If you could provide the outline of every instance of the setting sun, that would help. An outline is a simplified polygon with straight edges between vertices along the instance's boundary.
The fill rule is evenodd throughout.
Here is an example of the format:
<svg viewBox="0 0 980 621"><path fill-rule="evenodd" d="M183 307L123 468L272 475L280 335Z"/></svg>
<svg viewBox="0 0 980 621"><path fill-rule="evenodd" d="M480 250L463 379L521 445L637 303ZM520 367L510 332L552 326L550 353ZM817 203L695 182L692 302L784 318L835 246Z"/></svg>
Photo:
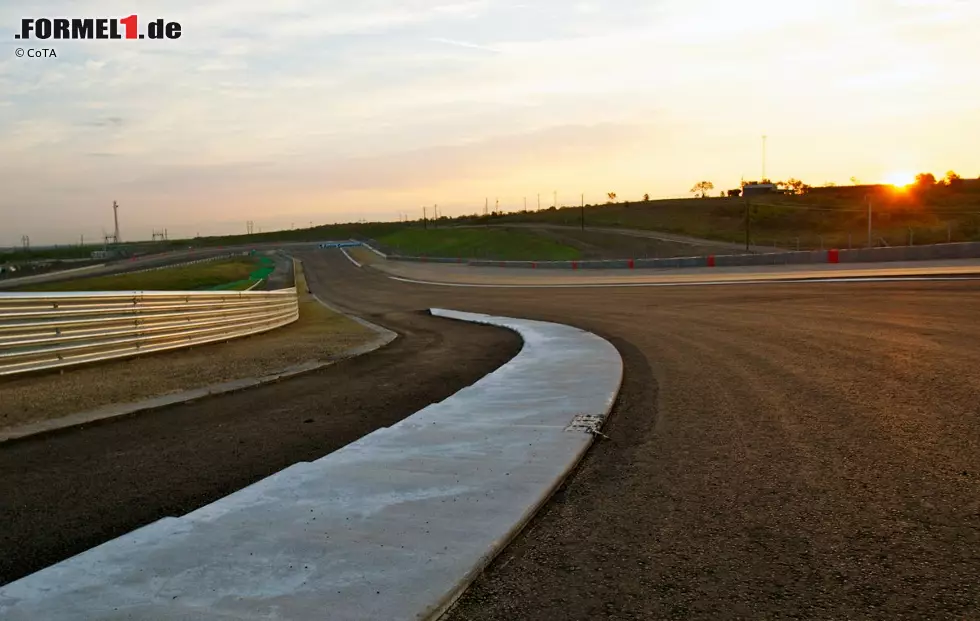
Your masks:
<svg viewBox="0 0 980 621"><path fill-rule="evenodd" d="M885 183L898 187L903 187L911 185L915 183L915 174L908 172L895 172L897 173L892 173L886 176Z"/></svg>

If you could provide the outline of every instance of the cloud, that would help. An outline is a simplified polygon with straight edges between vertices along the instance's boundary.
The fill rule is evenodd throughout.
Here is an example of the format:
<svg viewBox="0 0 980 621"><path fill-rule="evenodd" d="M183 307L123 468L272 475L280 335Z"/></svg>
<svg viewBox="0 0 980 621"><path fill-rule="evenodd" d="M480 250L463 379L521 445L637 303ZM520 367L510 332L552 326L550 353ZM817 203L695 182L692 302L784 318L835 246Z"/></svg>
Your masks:
<svg viewBox="0 0 980 621"><path fill-rule="evenodd" d="M112 116L85 123L83 125L97 127L121 127L124 121L121 117Z"/></svg>
<svg viewBox="0 0 980 621"><path fill-rule="evenodd" d="M0 132L2 245L26 233L42 241L44 224L56 219L66 227L86 225L85 209L99 209L112 194L148 209L128 208L128 230L137 232L165 218L230 222L244 209L300 212L350 204L387 213L430 192L446 203L497 186L561 182L643 188L654 195L684 193L693 177L711 173L719 186L756 166L758 135L770 133L774 173L784 161L790 176L865 177L876 174L841 150L885 162L899 134L909 158L942 153L942 138L929 129L939 123L958 128L938 166L980 170L980 154L957 140L980 131L974 109L980 84L968 79L980 49L973 27L980 19L980 4L954 1L834 0L796 2L701 0L514 1L500 0L282 0L272 3L253 0L147 0L139 3L139 17L180 21L184 34L178 41L67 41L55 43L59 58L21 62L8 55L0 59ZM100 16L120 13L117 1L36 0L31 16ZM0 4L0 40L10 42L24 8ZM44 212L36 216L22 208L26 201Z"/></svg>
<svg viewBox="0 0 980 621"><path fill-rule="evenodd" d="M472 43L441 38L431 38L427 41L470 49L485 51L496 53L500 53L500 50L491 47Z"/></svg>

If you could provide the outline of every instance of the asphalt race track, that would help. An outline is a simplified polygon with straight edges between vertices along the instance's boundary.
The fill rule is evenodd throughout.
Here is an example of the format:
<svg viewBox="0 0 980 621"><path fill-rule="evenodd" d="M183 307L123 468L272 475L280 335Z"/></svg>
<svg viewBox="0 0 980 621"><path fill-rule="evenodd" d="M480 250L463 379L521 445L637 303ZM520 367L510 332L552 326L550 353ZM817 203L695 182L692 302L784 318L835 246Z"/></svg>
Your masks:
<svg viewBox="0 0 980 621"><path fill-rule="evenodd" d="M397 282L334 254L307 255L306 264L335 301L368 315L433 306L570 323L605 337L620 349L626 368L623 392L604 432L610 437L594 446L578 472L517 541L463 597L452 621L496 619L976 618L980 610L980 281L774 284L705 287L570 289L493 289L440 287Z"/></svg>
<svg viewBox="0 0 980 621"><path fill-rule="evenodd" d="M381 350L291 380L63 432L0 444L0 584L7 583L166 516L181 516L296 463L317 459L379 428L389 426L433 402L439 401L468 386L513 357L522 345L519 337L502 329L443 320L417 313L397 312L374 318L399 333L399 338Z"/></svg>
<svg viewBox="0 0 980 621"><path fill-rule="evenodd" d="M311 288L329 301L411 336L378 353L328 369L331 381L304 378L192 405L195 416L163 412L0 449L0 520L11 525L0 541L5 556L34 561L0 567L3 580L57 560L58 541L45 548L30 538L69 539L80 550L129 527L110 514L127 511L126 499L156 507L140 516L178 514L194 503L158 500L206 478L196 503L280 465L310 458L330 435L328 427L302 443L295 418L323 411L369 420L322 447L323 453L417 409L426 398L439 399L514 355L516 343L498 331L418 316L417 312L432 306L568 323L604 336L620 350L625 364L625 385L601 440L550 504L463 597L449 619L561 619L972 618L980 615L980 318L980 281L766 284L717 287L503 289L446 287L398 282L370 268L357 268L337 251L301 253ZM274 445L271 450L248 449L248 476L243 476L221 434L245 435L243 447ZM99 459L149 465L135 475L103 476ZM318 391L335 390L345 379L354 385L338 407ZM42 487L73 476L57 494ZM218 416L199 441L207 415ZM446 362L463 367L438 373Z"/></svg>

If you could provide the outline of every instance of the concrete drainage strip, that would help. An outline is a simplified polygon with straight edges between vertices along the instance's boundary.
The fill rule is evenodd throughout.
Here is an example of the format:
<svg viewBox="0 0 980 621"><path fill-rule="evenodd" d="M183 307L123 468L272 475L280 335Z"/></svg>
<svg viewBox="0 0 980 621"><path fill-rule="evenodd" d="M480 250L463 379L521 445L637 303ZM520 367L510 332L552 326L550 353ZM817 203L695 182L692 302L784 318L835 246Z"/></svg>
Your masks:
<svg viewBox="0 0 980 621"><path fill-rule="evenodd" d="M622 380L622 361L614 346L597 336L565 325L434 309L432 315L510 328L525 340L521 352L507 364L444 401L429 406L391 427L379 430L317 461L297 464L185 516L161 520L0 588L0 617L6 620L237 619L309 620L326 618L352 620L436 620L534 515L581 459L612 407Z"/></svg>

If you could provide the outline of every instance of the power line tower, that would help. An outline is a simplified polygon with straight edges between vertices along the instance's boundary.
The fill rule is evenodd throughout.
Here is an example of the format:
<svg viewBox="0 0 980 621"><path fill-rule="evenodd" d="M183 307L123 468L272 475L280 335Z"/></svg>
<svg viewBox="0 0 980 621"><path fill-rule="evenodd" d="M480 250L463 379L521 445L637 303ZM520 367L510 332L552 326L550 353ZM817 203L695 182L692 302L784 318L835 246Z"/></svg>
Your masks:
<svg viewBox="0 0 980 621"><path fill-rule="evenodd" d="M115 243L121 243L118 215L118 205L115 200L113 203L114 221L114 235Z"/></svg>
<svg viewBox="0 0 980 621"><path fill-rule="evenodd" d="M21 239L23 248L25 250L29 250L30 248L30 239L28 235L24 235Z"/></svg>
<svg viewBox="0 0 980 621"><path fill-rule="evenodd" d="M152 233L152 241L167 241L166 230L162 231L158 231L154 230Z"/></svg>
<svg viewBox="0 0 980 621"><path fill-rule="evenodd" d="M247 221L246 226L248 235L252 235L254 232L254 222L252 221Z"/></svg>

